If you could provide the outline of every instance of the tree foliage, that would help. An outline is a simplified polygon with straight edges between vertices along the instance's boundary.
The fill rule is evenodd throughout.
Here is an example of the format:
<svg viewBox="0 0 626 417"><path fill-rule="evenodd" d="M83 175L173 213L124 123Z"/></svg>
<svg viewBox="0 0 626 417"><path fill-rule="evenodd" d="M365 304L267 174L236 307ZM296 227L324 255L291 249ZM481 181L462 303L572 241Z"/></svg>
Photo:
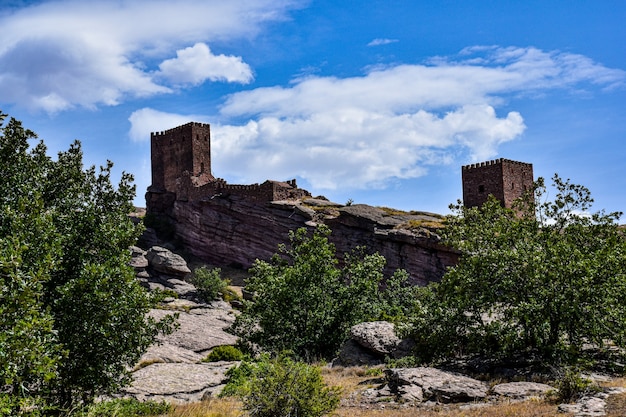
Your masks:
<svg viewBox="0 0 626 417"><path fill-rule="evenodd" d="M252 274L245 287L255 294L254 301L248 303L234 325L235 332L246 342L255 344L268 351L277 352L289 350L302 359L328 358L332 357L346 337L350 327L359 322L378 319L385 316L400 316L410 310L414 299L410 295L414 289L407 285L407 273L398 270L383 289L383 270L386 260L378 254L366 254L362 248L346 256L343 268L339 267L334 246L327 240L331 230L325 226L319 226L310 237L305 227L290 233L290 245L281 245L270 262L257 260L251 270Z"/></svg>
<svg viewBox="0 0 626 417"><path fill-rule="evenodd" d="M418 350L424 359L467 353L510 355L517 353L533 353L551 359L566 360L579 357L586 343L602 347L611 342L625 348L626 321L626 242L617 225L620 213L588 213L592 201L588 188L565 181L555 174L553 180L556 191L555 199L549 202L543 178L538 181L534 191L512 209L505 208L493 197L480 208L467 208L459 203L451 207L455 214L449 217L443 236L446 242L461 251L460 263L448 271L441 282L422 291L418 313L412 322L412 332L418 343Z"/></svg>
<svg viewBox="0 0 626 417"><path fill-rule="evenodd" d="M129 246L133 244L141 230L128 219L135 190L130 175L123 174L116 188L111 181L112 162L101 168L83 168L81 145L76 141L67 151L59 153L56 161L47 156L43 142L39 142L30 150L30 143L37 136L13 118L4 124L6 115L0 114L0 223L0 391L16 398L46 398L50 403L63 407L92 400L95 396L112 392L128 381L128 366L134 363L160 330L165 330L167 323L159 324L145 317L152 304L150 297L138 284L128 263L130 259Z"/></svg>

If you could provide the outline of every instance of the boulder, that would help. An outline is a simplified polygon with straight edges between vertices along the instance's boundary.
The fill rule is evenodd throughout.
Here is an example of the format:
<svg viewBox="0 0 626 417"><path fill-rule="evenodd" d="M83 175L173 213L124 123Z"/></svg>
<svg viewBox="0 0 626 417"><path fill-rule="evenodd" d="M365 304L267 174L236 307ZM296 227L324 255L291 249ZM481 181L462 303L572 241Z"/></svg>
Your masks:
<svg viewBox="0 0 626 417"><path fill-rule="evenodd" d="M139 368L146 364L159 363L200 363L204 357L204 356L197 353L191 350L187 349L167 343L160 343L162 344L151 345L141 358L139 362Z"/></svg>
<svg viewBox="0 0 626 417"><path fill-rule="evenodd" d="M453 403L483 400L487 397L488 389L487 385L483 382L467 377L446 372L432 368L419 367L413 368L389 369L385 370L390 391L399 396L408 394L411 397L404 400L409 401L415 401L420 397L418 388L421 389L421 398L425 401L433 401L441 403Z"/></svg>
<svg viewBox="0 0 626 417"><path fill-rule="evenodd" d="M131 253L131 260L129 264L131 266L137 271L142 271L147 268L149 264L146 256L147 252L140 248L136 246L132 246L130 249Z"/></svg>
<svg viewBox="0 0 626 417"><path fill-rule="evenodd" d="M165 248L158 246L154 246L147 251L146 257L149 263L149 266L154 270L161 273L177 277L184 277L190 274L191 272L185 260L181 256L176 254Z"/></svg>
<svg viewBox="0 0 626 417"><path fill-rule="evenodd" d="M384 362L384 358L369 351L352 339L348 339L342 346L336 359L332 363L333 366L369 366L382 364Z"/></svg>
<svg viewBox="0 0 626 417"><path fill-rule="evenodd" d="M136 398L141 401L149 400L175 402L198 402L209 396L219 394L227 379L225 373L238 362L215 362L194 364L188 363L157 363L144 367L133 373L133 382L131 386L125 389L122 394Z"/></svg>
<svg viewBox="0 0 626 417"><path fill-rule="evenodd" d="M378 321L374 322L366 322L358 324L352 327L350 331L350 339L344 343L337 358L332 365L347 366L374 365L383 363L386 357L390 357L396 359L409 355L414 347L414 342L409 339L400 339L395 333L395 324L384 321Z"/></svg>
<svg viewBox="0 0 626 417"><path fill-rule="evenodd" d="M224 331L234 322L235 318L233 311L227 303L217 303L211 308L196 308L192 309L188 312L180 312L155 309L150 311L150 316L158 320L168 315L178 313L179 315L178 321L179 326L176 331L169 335L160 336L160 342L167 343L202 354L206 354L211 349L217 346L224 345L234 345L238 341L237 337Z"/></svg>
<svg viewBox="0 0 626 417"><path fill-rule="evenodd" d="M376 354L384 356L390 354L396 350L401 340L395 333L395 324L384 321L376 321L374 322L367 322L358 324L352 327L350 331L350 338L360 345Z"/></svg>
<svg viewBox="0 0 626 417"><path fill-rule="evenodd" d="M499 396L516 399L521 399L530 397L543 396L549 391L555 389L548 385L539 383L529 382L511 382L509 383L504 383L496 385L492 388L492 393Z"/></svg>

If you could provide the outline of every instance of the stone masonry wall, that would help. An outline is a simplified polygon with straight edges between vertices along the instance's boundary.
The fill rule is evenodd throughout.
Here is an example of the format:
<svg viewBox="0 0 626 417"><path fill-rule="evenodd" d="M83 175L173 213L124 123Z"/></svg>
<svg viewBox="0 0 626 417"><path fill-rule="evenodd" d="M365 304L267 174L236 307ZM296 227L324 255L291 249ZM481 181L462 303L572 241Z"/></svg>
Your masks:
<svg viewBox="0 0 626 417"><path fill-rule="evenodd" d="M464 166L462 168L463 197L464 205L468 207L473 207L480 206L487 201L489 195L492 195L502 202L504 206L510 208L514 200L522 196L524 192L532 187L534 178L532 164L524 163L501 158L500 159Z"/></svg>

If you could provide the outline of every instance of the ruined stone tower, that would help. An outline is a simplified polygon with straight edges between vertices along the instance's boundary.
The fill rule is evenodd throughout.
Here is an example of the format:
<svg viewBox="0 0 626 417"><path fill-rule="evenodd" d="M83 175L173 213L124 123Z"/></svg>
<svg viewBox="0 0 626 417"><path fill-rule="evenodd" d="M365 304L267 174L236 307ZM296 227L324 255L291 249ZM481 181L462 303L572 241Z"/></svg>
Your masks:
<svg viewBox="0 0 626 417"><path fill-rule="evenodd" d="M202 185L214 179L211 173L210 138L210 124L193 122L161 132L151 132L152 189L158 191L176 192L177 179L183 176L185 172L195 179L196 185Z"/></svg>
<svg viewBox="0 0 626 417"><path fill-rule="evenodd" d="M531 189L534 181L532 164L500 158L500 159L462 166L463 202L466 207L473 207L480 206L487 201L489 195L492 195L502 202L503 206L510 208L514 200L522 196L525 191Z"/></svg>

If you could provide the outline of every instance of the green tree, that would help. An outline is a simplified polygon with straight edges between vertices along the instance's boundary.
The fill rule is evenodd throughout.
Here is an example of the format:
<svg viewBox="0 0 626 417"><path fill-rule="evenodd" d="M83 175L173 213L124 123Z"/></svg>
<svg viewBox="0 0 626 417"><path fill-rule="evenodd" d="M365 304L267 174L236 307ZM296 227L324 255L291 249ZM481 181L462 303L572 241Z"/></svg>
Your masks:
<svg viewBox="0 0 626 417"><path fill-rule="evenodd" d="M339 268L334 246L327 240L331 230L325 226L319 226L310 237L305 227L290 233L290 246L280 245L271 262L257 260L251 270L252 274L246 283L246 288L255 294L253 302L248 302L242 314L238 316L233 330L246 342L253 343L271 352L291 351L297 356L307 360L332 357L345 339L351 326L364 321L378 319L387 314L397 315L411 309L410 305L390 307L390 300L413 300L412 297L400 295L414 290L406 284L407 276L402 270L396 273L389 291L382 288L385 259L378 254L367 255L360 249L346 256L343 268Z"/></svg>
<svg viewBox="0 0 626 417"><path fill-rule="evenodd" d="M516 353L534 353L546 358L567 360L579 357L586 342L603 348L608 341L625 348L626 323L626 242L616 223L622 213L589 213L592 200L588 189L563 180L557 174L553 178L556 194L553 201L545 201L546 189L543 179L537 181L535 190L512 209L503 208L494 197L479 208L467 208L459 203L452 207L455 214L449 217L443 235L446 242L461 251L460 263L448 271L440 283L422 291L418 313L413 321L412 331L423 359L466 353L509 355Z"/></svg>
<svg viewBox="0 0 626 417"><path fill-rule="evenodd" d="M89 402L97 395L111 393L128 381L128 369L160 332L168 328L168 322L157 323L145 316L153 304L151 297L140 287L129 264L129 246L133 244L141 230L128 219L135 190L130 175L123 173L117 188L111 184L111 162L97 172L95 167L83 169L81 145L77 141L55 161L46 155L46 149L41 141L29 152L29 142L37 137L18 122L12 119L0 131L0 173L3 180L0 186L0 278L3 282L0 325L2 329L0 363L2 370L2 392L46 398L59 407L70 407L82 402ZM1 114L0 123L4 122L6 115Z"/></svg>

